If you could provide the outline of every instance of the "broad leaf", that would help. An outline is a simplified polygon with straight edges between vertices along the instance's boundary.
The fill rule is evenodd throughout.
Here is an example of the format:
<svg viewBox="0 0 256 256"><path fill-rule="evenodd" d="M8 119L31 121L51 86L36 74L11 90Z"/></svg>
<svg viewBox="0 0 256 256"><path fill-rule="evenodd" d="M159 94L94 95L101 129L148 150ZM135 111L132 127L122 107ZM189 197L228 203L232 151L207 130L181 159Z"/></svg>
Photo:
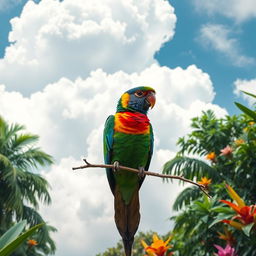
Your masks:
<svg viewBox="0 0 256 256"><path fill-rule="evenodd" d="M43 223L41 224L39 224L33 227L21 235L13 241L0 250L0 256L7 256L9 255L17 249L26 239L30 236L39 228L45 224Z"/></svg>
<svg viewBox="0 0 256 256"><path fill-rule="evenodd" d="M241 91L244 93L255 98L256 98L256 95L245 91Z"/></svg>
<svg viewBox="0 0 256 256"><path fill-rule="evenodd" d="M256 121L256 115L255 111L252 110L239 103L235 102L236 106L242 111L249 116L254 120Z"/></svg>
<svg viewBox="0 0 256 256"><path fill-rule="evenodd" d="M242 228L243 231L245 235L249 237L250 235L250 231L251 231L253 226L254 226L255 223L254 222L250 224L249 224Z"/></svg>
<svg viewBox="0 0 256 256"><path fill-rule="evenodd" d="M213 207L211 210L211 211L219 213L221 213L229 215L234 215L234 211L230 208L221 206L215 206L217 207Z"/></svg>
<svg viewBox="0 0 256 256"><path fill-rule="evenodd" d="M229 218L233 216L233 213L232 215L230 214L231 215L224 214L220 214L218 215L217 215L215 219L213 221L209 226L210 229L213 225L214 225L220 222L225 219Z"/></svg>
<svg viewBox="0 0 256 256"><path fill-rule="evenodd" d="M20 235L20 234L24 228L27 222L25 221L27 220L23 220L12 227L1 236L0 241L0 248L2 248L4 247L11 242Z"/></svg>

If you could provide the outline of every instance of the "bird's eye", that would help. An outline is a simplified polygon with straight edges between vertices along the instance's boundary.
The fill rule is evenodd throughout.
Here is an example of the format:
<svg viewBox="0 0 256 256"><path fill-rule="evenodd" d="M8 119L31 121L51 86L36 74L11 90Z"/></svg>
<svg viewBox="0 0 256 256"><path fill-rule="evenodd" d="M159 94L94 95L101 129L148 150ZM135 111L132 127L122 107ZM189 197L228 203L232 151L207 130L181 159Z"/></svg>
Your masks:
<svg viewBox="0 0 256 256"><path fill-rule="evenodd" d="M135 96L140 97L142 97L144 94L144 92L139 90L140 91L136 91L135 94Z"/></svg>

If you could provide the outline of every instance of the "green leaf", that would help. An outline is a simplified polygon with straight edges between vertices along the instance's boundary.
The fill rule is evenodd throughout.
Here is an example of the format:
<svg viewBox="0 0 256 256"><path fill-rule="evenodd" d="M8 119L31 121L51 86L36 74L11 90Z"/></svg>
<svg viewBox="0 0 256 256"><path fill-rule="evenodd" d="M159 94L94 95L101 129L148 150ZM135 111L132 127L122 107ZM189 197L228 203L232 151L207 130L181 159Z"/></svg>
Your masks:
<svg viewBox="0 0 256 256"><path fill-rule="evenodd" d="M21 235L13 241L0 250L0 256L7 256L9 255L17 249L26 239L30 236L39 228L44 225L44 222L33 227Z"/></svg>
<svg viewBox="0 0 256 256"><path fill-rule="evenodd" d="M220 206L215 206L217 207L213 207L211 210L212 212L223 213L229 215L231 214L232 216L234 213L233 209L229 208L225 206L226 207Z"/></svg>
<svg viewBox="0 0 256 256"><path fill-rule="evenodd" d="M223 214L219 214L219 216L218 214L209 226L209 228L210 228L216 224L222 221L223 220L233 216L233 214L231 215Z"/></svg>
<svg viewBox="0 0 256 256"><path fill-rule="evenodd" d="M241 91L244 93L255 98L256 98L256 95L245 91Z"/></svg>
<svg viewBox="0 0 256 256"><path fill-rule="evenodd" d="M250 232L253 226L254 226L254 222L250 224L249 224L242 228L243 231L245 235L249 237L250 236Z"/></svg>
<svg viewBox="0 0 256 256"><path fill-rule="evenodd" d="M204 223L208 223L209 217L207 216L205 216L201 218L201 221Z"/></svg>
<svg viewBox="0 0 256 256"><path fill-rule="evenodd" d="M255 111L252 110L239 103L235 102L236 106L242 111L249 116L254 120L256 121L256 115Z"/></svg>
<svg viewBox="0 0 256 256"><path fill-rule="evenodd" d="M0 241L0 248L2 248L4 247L11 242L20 235L20 234L24 228L27 222L25 221L27 220L23 220L12 227L1 236Z"/></svg>
<svg viewBox="0 0 256 256"><path fill-rule="evenodd" d="M208 210L211 206L211 202L209 198L207 197L209 196L204 195L204 199L203 197L204 204Z"/></svg>
<svg viewBox="0 0 256 256"><path fill-rule="evenodd" d="M197 201L195 201L194 204L196 205L195 210L197 210L201 212L208 212L209 210L208 205L205 205L204 203Z"/></svg>

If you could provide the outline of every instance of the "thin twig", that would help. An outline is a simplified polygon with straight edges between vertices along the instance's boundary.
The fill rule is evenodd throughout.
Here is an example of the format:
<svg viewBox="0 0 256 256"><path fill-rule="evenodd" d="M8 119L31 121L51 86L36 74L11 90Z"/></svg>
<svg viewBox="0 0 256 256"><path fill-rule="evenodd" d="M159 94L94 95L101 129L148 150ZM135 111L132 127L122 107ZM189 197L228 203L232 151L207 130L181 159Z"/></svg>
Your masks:
<svg viewBox="0 0 256 256"><path fill-rule="evenodd" d="M198 186L201 191L210 198L212 198L211 197L206 190L206 188L204 185L200 184L197 183L193 181L180 176L170 175L160 174L155 172L145 171L144 174L146 175L158 177L163 178L178 179L188 183L190 183L196 186ZM85 165L77 167L74 167L71 169L75 170L89 168L114 168L114 165L112 164L92 164L90 163L85 159L82 160L85 162ZM135 173L139 173L141 172L137 169L119 165L119 167L117 168L128 171Z"/></svg>

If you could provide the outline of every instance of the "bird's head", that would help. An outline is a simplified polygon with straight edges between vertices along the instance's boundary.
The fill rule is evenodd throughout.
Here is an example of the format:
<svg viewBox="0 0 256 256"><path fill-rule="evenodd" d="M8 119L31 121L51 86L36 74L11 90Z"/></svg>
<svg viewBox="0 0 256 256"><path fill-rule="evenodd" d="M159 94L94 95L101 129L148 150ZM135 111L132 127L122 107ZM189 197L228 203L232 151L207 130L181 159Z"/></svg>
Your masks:
<svg viewBox="0 0 256 256"><path fill-rule="evenodd" d="M150 107L153 108L155 104L156 99L155 96L155 91L153 88L149 87L137 87L129 90L124 93L121 97L118 103L117 108L117 112L129 111L134 112L139 112L145 114L147 114L147 112Z"/></svg>

